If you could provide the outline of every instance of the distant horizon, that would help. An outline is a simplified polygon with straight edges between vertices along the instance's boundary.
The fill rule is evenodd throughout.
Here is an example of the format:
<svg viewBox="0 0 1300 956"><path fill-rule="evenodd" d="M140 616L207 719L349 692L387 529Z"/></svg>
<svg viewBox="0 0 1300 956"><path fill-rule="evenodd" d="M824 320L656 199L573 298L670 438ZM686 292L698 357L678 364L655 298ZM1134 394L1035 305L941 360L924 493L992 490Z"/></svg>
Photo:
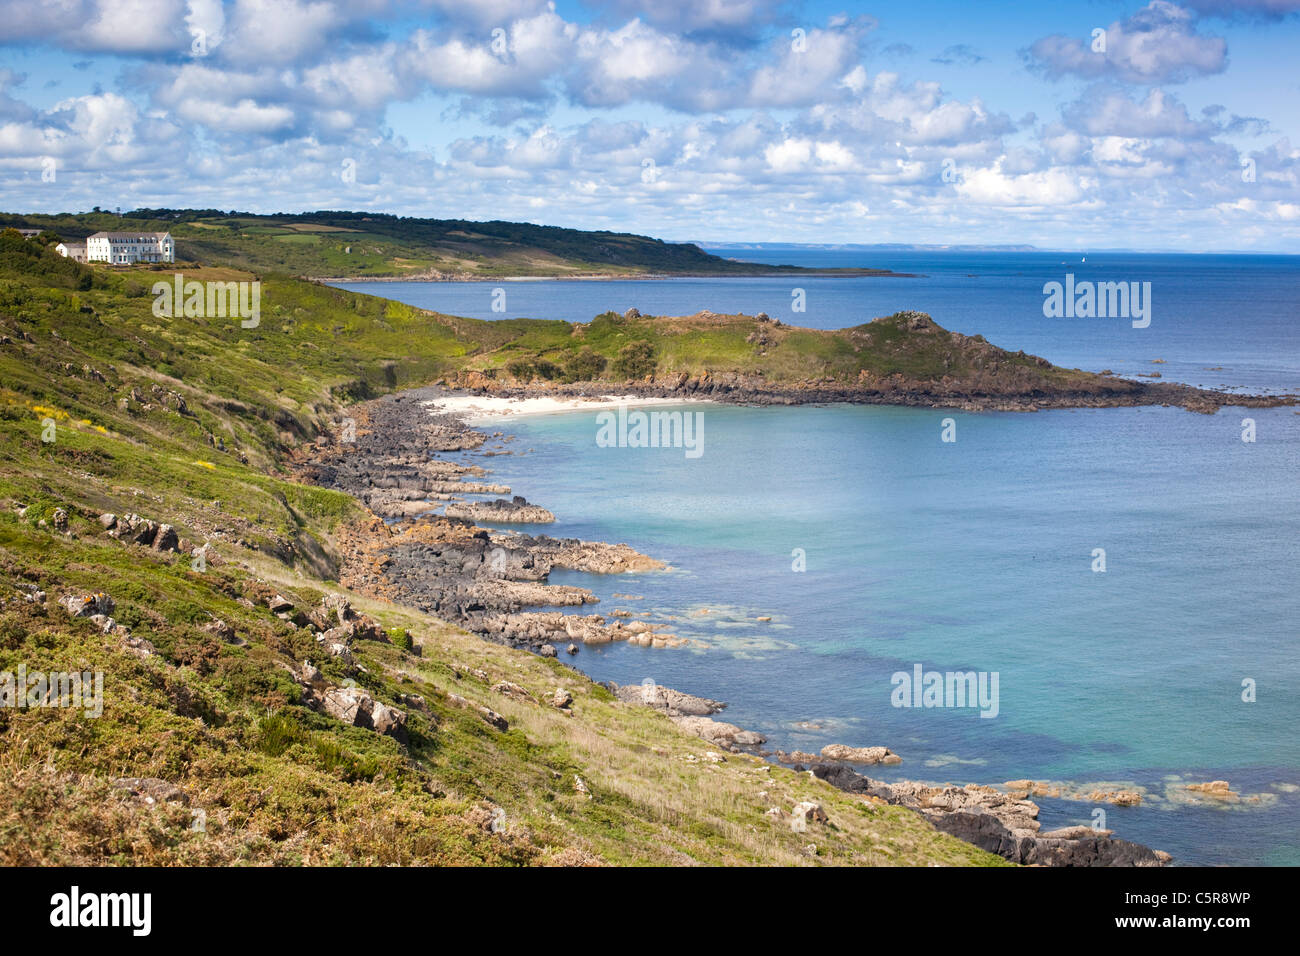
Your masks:
<svg viewBox="0 0 1300 956"><path fill-rule="evenodd" d="M944 252L1019 252L1089 254L1123 253L1157 255L1251 255L1297 257L1300 251L1243 248L1211 250L1200 248L1098 246L1056 247L1024 242L1010 242L991 244L972 242L938 242L926 243L838 241L824 242L731 239L703 240L692 238L676 238L634 228L606 228L594 230L562 223L517 218L480 219L454 215L428 216L369 209L305 209L264 212L247 209L231 209L222 215L277 216L303 216L333 212L346 215L393 216L405 219L427 219L475 222L509 222L583 231L619 233L657 239L669 244L693 244L705 250L742 250L786 249L834 251L838 250ZM125 219L141 208L169 208L180 213L211 209L221 212L218 207L204 206L173 207L140 207L119 211L101 207L97 214L93 208L76 211L0 211L0 215L18 217L47 216L115 215Z"/></svg>
<svg viewBox="0 0 1300 956"><path fill-rule="evenodd" d="M765 235L803 243L874 241L926 244L1001 244L1008 233L1037 248L1131 247L1190 252L1222 246L1300 255L1300 84L1289 64L1300 45L1300 0L1093 0L1051 4L927 0L875 10L828 0L533 0L343 3L337 0L143 0L131 4L78 0L74 3L8 4L0 44L0 188L9 204L31 208L166 206L377 208L423 216L563 222L591 231L635 221L640 234L746 242Z"/></svg>

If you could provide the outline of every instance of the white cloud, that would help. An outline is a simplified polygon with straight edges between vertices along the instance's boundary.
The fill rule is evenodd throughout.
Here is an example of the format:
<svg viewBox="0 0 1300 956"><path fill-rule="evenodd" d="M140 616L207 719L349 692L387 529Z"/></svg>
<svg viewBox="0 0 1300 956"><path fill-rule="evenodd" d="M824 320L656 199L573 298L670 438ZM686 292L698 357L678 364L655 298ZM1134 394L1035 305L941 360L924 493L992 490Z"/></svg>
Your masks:
<svg viewBox="0 0 1300 956"><path fill-rule="evenodd" d="M1030 64L1049 78L1057 78L1069 74L1092 78L1110 77L1129 82L1148 84L1175 82L1198 76L1222 72L1227 66L1227 45L1224 38L1197 34L1192 13L1166 0L1152 0L1150 4L1126 20L1113 22L1105 31L1104 49L1094 49L1095 43L1091 37L1084 39L1055 34L1036 41L1026 54Z"/></svg>

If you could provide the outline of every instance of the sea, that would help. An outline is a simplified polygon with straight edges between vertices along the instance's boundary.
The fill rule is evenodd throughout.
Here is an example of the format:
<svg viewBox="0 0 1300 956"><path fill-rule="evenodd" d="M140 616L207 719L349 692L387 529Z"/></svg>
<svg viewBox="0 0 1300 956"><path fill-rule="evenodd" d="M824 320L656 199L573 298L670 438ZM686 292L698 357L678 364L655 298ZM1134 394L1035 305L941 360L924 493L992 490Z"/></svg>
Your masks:
<svg viewBox="0 0 1300 956"><path fill-rule="evenodd" d="M890 747L903 762L857 769L878 779L991 784L1032 778L1076 798L1037 797L1043 829L1089 823L1172 854L1179 865L1300 865L1300 409L1228 407L1211 416L1158 407L1002 413L870 406L743 407L701 403L680 406L701 428L701 455L678 448L608 447L595 411L517 417L493 427L515 436L484 447L511 453L473 457L496 481L557 514L548 534L628 544L669 564L670 571L611 576L556 571L550 581L589 587L602 602L577 613L627 611L691 642L683 648L585 646L573 662L596 680L659 684L728 702L720 718L767 735L767 748L815 753L828 744ZM709 251L768 264L887 268L912 277L778 277L339 284L440 312L488 319L519 316L586 321L607 310L673 315L762 311L788 324L828 329L858 325L902 309L929 312L940 325L1067 366L1256 394L1300 393L1300 256L773 248ZM1149 283L1150 323L1139 329L1129 317L1047 318L1044 285L1071 281ZM1205 800L1187 785L1226 780L1235 798ZM1103 795L1139 789L1139 806L1116 806ZM971 672L984 697L958 694Z"/></svg>

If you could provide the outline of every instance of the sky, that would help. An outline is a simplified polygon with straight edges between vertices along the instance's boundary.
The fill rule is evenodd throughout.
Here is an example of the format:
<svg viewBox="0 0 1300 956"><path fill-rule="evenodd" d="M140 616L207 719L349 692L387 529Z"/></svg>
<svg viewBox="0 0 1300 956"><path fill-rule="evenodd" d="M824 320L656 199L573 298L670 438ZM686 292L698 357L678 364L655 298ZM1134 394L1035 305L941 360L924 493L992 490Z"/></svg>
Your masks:
<svg viewBox="0 0 1300 956"><path fill-rule="evenodd" d="M0 0L0 209L16 213L168 206L274 212L343 209L474 220L499 219L648 234L675 241L852 243L1029 244L1058 249L1300 252L1300 0L1213 0L833 3L774 0L400 0Z"/></svg>

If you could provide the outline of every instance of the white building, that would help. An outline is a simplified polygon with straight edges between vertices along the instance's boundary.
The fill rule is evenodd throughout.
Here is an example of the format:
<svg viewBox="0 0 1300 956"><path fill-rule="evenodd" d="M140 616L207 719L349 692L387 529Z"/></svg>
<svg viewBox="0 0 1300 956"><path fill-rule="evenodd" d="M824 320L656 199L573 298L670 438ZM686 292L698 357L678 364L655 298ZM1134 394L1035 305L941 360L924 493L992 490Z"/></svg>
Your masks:
<svg viewBox="0 0 1300 956"><path fill-rule="evenodd" d="M87 260L87 248L86 243L64 242L60 242L55 247L56 251L61 255L68 258L72 258L76 261L85 263Z"/></svg>
<svg viewBox="0 0 1300 956"><path fill-rule="evenodd" d="M106 262L116 265L124 265L140 262L175 262L174 243L169 233L101 232L89 236L86 241L86 260L93 262Z"/></svg>

